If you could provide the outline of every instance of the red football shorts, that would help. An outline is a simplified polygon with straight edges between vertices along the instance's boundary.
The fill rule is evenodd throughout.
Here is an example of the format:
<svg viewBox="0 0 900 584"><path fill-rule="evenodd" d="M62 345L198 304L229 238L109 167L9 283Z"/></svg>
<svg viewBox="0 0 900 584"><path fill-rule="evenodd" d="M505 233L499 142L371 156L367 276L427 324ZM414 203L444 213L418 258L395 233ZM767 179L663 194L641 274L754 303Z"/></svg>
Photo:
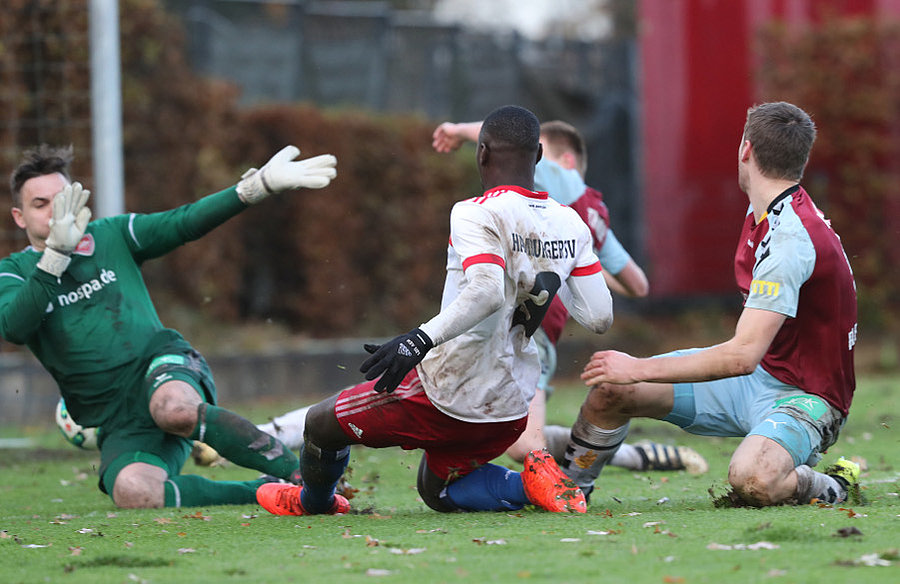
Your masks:
<svg viewBox="0 0 900 584"><path fill-rule="evenodd" d="M399 446L406 450L424 449L429 469L442 479L453 479L466 474L503 454L525 429L528 415L514 421L477 423L458 420L438 410L427 397L416 370L412 369L393 393L378 393L373 390L375 380L357 385L341 391L335 404L335 414L344 431L352 442L375 448Z"/></svg>

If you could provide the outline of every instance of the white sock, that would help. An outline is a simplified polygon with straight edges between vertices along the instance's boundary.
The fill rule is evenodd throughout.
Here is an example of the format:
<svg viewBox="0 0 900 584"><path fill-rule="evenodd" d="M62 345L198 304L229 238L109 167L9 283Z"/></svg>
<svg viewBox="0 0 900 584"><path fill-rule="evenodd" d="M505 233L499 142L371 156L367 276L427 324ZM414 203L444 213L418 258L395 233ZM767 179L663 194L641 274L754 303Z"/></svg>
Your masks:
<svg viewBox="0 0 900 584"><path fill-rule="evenodd" d="M547 449L559 465L565 458L565 453L571 434L571 428L557 425L546 425L543 430L545 440Z"/></svg>
<svg viewBox="0 0 900 584"><path fill-rule="evenodd" d="M543 430L548 451L560 465L564 460L566 448L571 434L571 428L557 425L546 425ZM637 449L629 443L622 443L608 464L614 466L636 471L644 470L644 463Z"/></svg>
<svg viewBox="0 0 900 584"><path fill-rule="evenodd" d="M562 469L580 488L592 488L595 480L599 475L606 463L611 460L627 436L629 424L610 430L600 428L590 423L579 413L578 418L573 426L570 439L565 454L565 459L561 465Z"/></svg>
<svg viewBox="0 0 900 584"><path fill-rule="evenodd" d="M608 464L626 469L638 471L643 470L644 463L637 449L629 443L622 443Z"/></svg>
<svg viewBox="0 0 900 584"><path fill-rule="evenodd" d="M798 481L796 497L799 503L804 504L809 502L814 498L829 504L841 503L847 499L847 490L842 483L833 477L816 471L806 465L800 465L794 469L798 476Z"/></svg>
<svg viewBox="0 0 900 584"><path fill-rule="evenodd" d="M307 413L311 406L306 406L277 417L271 422L256 426L261 430L277 438L291 450L299 450L303 443L303 435L305 427L305 421Z"/></svg>

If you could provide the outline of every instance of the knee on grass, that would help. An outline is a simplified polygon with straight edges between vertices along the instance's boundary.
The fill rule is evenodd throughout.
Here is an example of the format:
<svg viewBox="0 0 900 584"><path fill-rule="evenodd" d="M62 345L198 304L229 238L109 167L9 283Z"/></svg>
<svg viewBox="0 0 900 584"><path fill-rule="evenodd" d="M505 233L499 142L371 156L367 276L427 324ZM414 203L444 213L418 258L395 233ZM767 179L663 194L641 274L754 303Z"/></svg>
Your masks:
<svg viewBox="0 0 900 584"><path fill-rule="evenodd" d="M161 473L166 474L161 469L151 468L156 470L133 468L137 465L131 465L122 470L116 478L112 494L113 501L118 508L158 508L164 506L164 477L156 476Z"/></svg>
<svg viewBox="0 0 900 584"><path fill-rule="evenodd" d="M781 504L785 500L777 477L763 472L759 469L752 468L744 469L738 469L733 466L729 468L728 480L734 491L743 501L749 505L761 507Z"/></svg>

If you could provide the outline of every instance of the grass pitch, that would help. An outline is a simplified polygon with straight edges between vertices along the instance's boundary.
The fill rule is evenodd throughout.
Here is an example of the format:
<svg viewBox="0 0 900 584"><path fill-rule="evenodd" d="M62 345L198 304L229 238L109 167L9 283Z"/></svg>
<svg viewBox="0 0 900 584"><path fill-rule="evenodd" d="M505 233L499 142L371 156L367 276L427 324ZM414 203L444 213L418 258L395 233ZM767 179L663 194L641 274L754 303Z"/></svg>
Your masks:
<svg viewBox="0 0 900 584"><path fill-rule="evenodd" d="M840 456L857 457L867 466L862 478L867 505L855 507L806 506L759 509L714 507L712 496L725 493L727 464L738 439L698 438L662 422L634 421L629 441L644 439L691 445L709 459L710 471L704 476L607 468L598 482L587 515L557 515L531 509L513 513L438 514L426 508L414 491L419 452L354 448L349 480L359 491L351 502L354 512L344 516L275 517L255 505L121 511L96 489L98 454L65 445L53 427L0 429L0 438L29 438L34 447L0 449L0 581L7 583L56 582L76 583L267 582L505 582L760 583L900 582L900 472L898 468L900 380L896 377L861 378L850 418L839 441L824 458L823 466ZM549 422L571 423L583 396L583 388L575 384L559 387L548 405ZM249 479L258 474L238 467L196 468L190 460L183 471L221 479ZM284 403L253 407L225 404L257 422L302 404ZM516 466L506 458L497 462Z"/></svg>

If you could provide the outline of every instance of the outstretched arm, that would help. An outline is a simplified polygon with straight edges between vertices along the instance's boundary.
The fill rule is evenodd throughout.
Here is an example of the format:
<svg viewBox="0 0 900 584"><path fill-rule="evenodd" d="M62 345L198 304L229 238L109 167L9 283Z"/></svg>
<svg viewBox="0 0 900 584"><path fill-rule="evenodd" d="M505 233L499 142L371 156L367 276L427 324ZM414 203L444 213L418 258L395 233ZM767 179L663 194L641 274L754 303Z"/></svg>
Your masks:
<svg viewBox="0 0 900 584"><path fill-rule="evenodd" d="M245 173L237 187L238 196L245 204L254 204L273 194L301 188L321 189L327 186L336 175L336 158L331 153L300 160L294 160L300 155L300 151L296 146L290 145L285 147L271 158L261 169L257 170L252 168Z"/></svg>
<svg viewBox="0 0 900 584"><path fill-rule="evenodd" d="M295 161L300 152L296 146L287 146L277 153L260 169L250 168L237 185L172 210L151 214L130 216L122 229L136 259L142 261L163 255L182 244L198 239L253 204L258 203L272 194L302 188L318 189L327 186L336 175L336 159L333 155L327 154Z"/></svg>
<svg viewBox="0 0 900 584"><path fill-rule="evenodd" d="M477 142L481 127L482 121L477 122L457 123L445 122L438 126L433 133L433 140L432 145L435 151L442 153L447 153L459 149L466 141Z"/></svg>
<svg viewBox="0 0 900 584"><path fill-rule="evenodd" d="M641 359L615 351L602 351L594 354L580 377L590 386L600 383L628 384L646 381L670 383L704 381L748 374L752 372L760 362L785 319L785 315L771 311L749 308L745 308L737 324L735 335L728 341L691 354L675 356L666 356Z"/></svg>

